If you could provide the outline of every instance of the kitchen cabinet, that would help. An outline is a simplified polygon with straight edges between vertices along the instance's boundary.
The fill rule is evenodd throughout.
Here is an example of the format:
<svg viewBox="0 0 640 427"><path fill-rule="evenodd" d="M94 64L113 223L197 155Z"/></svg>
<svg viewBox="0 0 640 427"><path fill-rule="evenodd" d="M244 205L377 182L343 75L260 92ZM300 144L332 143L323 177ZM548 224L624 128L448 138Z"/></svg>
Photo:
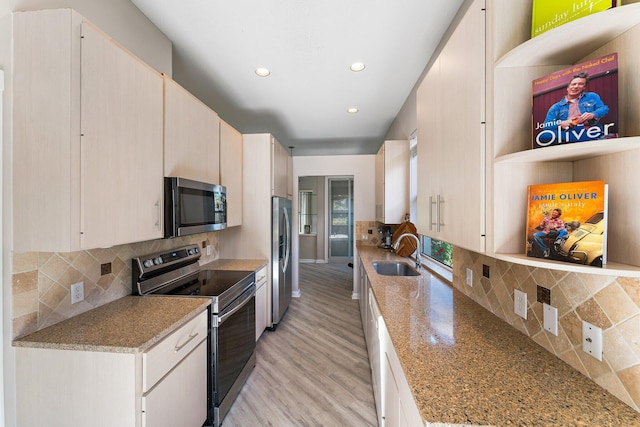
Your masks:
<svg viewBox="0 0 640 427"><path fill-rule="evenodd" d="M485 120L485 12L484 0L475 0L470 6L419 86L417 93L418 177L418 210L417 227L420 234L477 252L485 252L485 190Z"/></svg>
<svg viewBox="0 0 640 427"><path fill-rule="evenodd" d="M390 140L384 142L376 155L375 162L375 207L376 221L386 224L398 224L405 221L405 216L409 211L409 165L410 157L409 140Z"/></svg>
<svg viewBox="0 0 640 427"><path fill-rule="evenodd" d="M272 195L280 197L292 199L292 169L291 156L287 149L283 146L271 135L272 153L271 152L272 169L272 173L271 177L272 181Z"/></svg>
<svg viewBox="0 0 640 427"><path fill-rule="evenodd" d="M204 309L153 346L142 352L92 349L69 349L26 347L16 347L17 417L20 426L90 426L172 427L177 425L196 427L202 426L207 416L207 358L208 310ZM90 324L83 329L90 329Z"/></svg>
<svg viewBox="0 0 640 427"><path fill-rule="evenodd" d="M374 397L378 418L378 425L388 427L417 427L423 425L421 416L390 337L361 258L357 256L358 270L360 311L371 369Z"/></svg>
<svg viewBox="0 0 640 427"><path fill-rule="evenodd" d="M227 227L232 227L242 225L243 219L243 138L241 133L224 121L220 119L220 184L226 187L227 193Z"/></svg>
<svg viewBox="0 0 640 427"><path fill-rule="evenodd" d="M243 134L243 223L241 227L224 230L219 249L221 258L238 258L271 259L272 196L277 195L287 196L286 169L288 154L277 140L271 134ZM272 323L271 315L272 297L272 266L270 261L267 266L267 283L265 307L268 326ZM277 191L276 182L280 183ZM257 305L256 310L263 309Z"/></svg>
<svg viewBox="0 0 640 427"><path fill-rule="evenodd" d="M380 330L384 351L382 357L382 369L384 373L384 401L383 406L385 409L385 427L421 427L424 425L414 397L403 371L398 357L392 344L387 330L383 320L381 320Z"/></svg>
<svg viewBox="0 0 640 427"><path fill-rule="evenodd" d="M162 179L162 76L123 48L72 9L14 13L14 49L13 168L14 248L15 252L36 251L54 251L67 252L161 238L163 234L161 212L163 184Z"/></svg>
<svg viewBox="0 0 640 427"><path fill-rule="evenodd" d="M163 75L164 89L164 176L180 177L212 184L220 184L220 119L214 111L166 75Z"/></svg>
<svg viewBox="0 0 640 427"><path fill-rule="evenodd" d="M265 266L256 271L255 275L256 287L255 307L256 327L256 343L268 325L267 322L267 267Z"/></svg>
<svg viewBox="0 0 640 427"><path fill-rule="evenodd" d="M530 40L527 28L521 28L522 18L529 11L530 5L520 4L516 6L507 0L491 0L494 41L492 57L494 61L493 94L494 108L492 170L493 193L492 238L491 249L498 258L512 262L587 273L640 276L640 243L631 237L638 234L640 226L634 219L640 207L640 199L635 184L640 178L640 171L637 166L640 159L640 122L634 118L639 116L640 84L636 78L640 55L637 45L640 40L640 4L626 4L573 21ZM619 56L619 98L620 138L531 149L531 80L574 64L605 55L616 51ZM534 260L525 256L524 236L526 212L525 194L528 185L583 180L603 180L609 184L608 262L604 269Z"/></svg>

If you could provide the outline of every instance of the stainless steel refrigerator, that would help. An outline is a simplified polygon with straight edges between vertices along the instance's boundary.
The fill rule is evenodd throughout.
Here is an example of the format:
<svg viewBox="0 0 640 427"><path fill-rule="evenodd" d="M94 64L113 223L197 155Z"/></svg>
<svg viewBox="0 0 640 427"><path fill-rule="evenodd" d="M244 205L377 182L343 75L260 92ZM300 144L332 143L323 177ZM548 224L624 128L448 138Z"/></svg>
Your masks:
<svg viewBox="0 0 640 427"><path fill-rule="evenodd" d="M292 294L291 243L291 236L292 228L291 213L292 209L291 200L279 197L272 197L272 247L271 251L272 273L272 321L271 330L275 329L277 325L282 319L290 303Z"/></svg>

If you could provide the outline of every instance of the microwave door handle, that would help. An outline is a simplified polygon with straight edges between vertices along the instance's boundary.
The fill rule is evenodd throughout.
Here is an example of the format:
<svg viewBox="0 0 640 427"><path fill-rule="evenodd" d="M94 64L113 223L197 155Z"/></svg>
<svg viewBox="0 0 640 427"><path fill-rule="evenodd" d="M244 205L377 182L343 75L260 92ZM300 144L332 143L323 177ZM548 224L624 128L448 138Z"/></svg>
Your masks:
<svg viewBox="0 0 640 427"><path fill-rule="evenodd" d="M290 252L291 248L290 229L290 222L289 215L287 209L284 209L285 228L284 232L285 236L285 257L284 264L282 267L283 272L285 271L289 262Z"/></svg>

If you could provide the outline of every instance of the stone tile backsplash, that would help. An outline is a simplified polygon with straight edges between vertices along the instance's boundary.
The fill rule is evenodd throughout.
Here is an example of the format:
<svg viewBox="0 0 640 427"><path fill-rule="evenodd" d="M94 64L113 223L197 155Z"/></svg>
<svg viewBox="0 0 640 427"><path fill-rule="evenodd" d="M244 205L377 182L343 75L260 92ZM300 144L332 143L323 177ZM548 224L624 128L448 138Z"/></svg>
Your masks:
<svg viewBox="0 0 640 427"><path fill-rule="evenodd" d="M585 375L636 410L640 412L640 278L631 278L579 273L539 268L510 263L456 247L454 253L453 286L509 324L521 331L547 350ZM603 328L603 360L599 361L582 350L582 320ZM558 309L558 337L543 329L543 304L537 301L537 286L549 289L551 296L551 305ZM527 293L528 310L527 321L515 314L513 308L514 288ZM467 267L473 270L473 286L469 287L465 283ZM483 265L488 265L490 278L483 277Z"/></svg>
<svg viewBox="0 0 640 427"><path fill-rule="evenodd" d="M202 264L218 259L218 238L214 232L172 239L163 239L117 246L110 248L89 250L70 253L35 252L13 254L13 266L12 287L13 301L12 320L13 338L23 336L112 301L116 300L132 293L131 261L133 257L193 244L211 245L211 255L207 256L204 250L201 259ZM70 286L80 281L84 281L84 301L72 305L70 301ZM111 263L111 273L101 275L101 264Z"/></svg>

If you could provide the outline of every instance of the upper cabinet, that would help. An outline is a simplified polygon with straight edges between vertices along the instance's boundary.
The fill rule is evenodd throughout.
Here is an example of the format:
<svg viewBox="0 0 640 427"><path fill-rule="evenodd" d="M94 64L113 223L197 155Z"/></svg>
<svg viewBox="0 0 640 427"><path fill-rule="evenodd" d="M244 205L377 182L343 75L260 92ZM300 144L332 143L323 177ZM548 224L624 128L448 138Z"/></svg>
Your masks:
<svg viewBox="0 0 640 427"><path fill-rule="evenodd" d="M220 124L220 184L226 187L227 193L227 227L242 225L243 215L243 138L242 134L221 119Z"/></svg>
<svg viewBox="0 0 640 427"><path fill-rule="evenodd" d="M279 143L275 137L271 136L271 171L272 195L274 196L292 199L292 190L293 186L292 181L292 165L291 156L287 149Z"/></svg>
<svg viewBox="0 0 640 427"><path fill-rule="evenodd" d="M220 184L220 121L218 116L215 112L170 78L164 75L164 176L175 176L213 184Z"/></svg>
<svg viewBox="0 0 640 427"><path fill-rule="evenodd" d="M632 236L637 235L640 227L635 219L640 208L640 198L635 185L640 179L640 120L640 82L637 78L637 67L640 62L640 4L629 4L591 15L553 29L531 39L522 17L530 16L530 3L504 0L493 0L489 2L493 24L492 62L494 74L491 84L494 107L492 161L491 173L493 205L490 250L498 257L515 262L538 265L544 261L525 257L525 244L526 193L528 185L556 182L602 180L609 184L608 262L604 269L577 266L565 263L557 267L551 262L544 262L549 268L576 269L602 274L635 275L640 274L640 244ZM619 112L620 138L531 149L531 80L578 63L614 52L618 53Z"/></svg>
<svg viewBox="0 0 640 427"><path fill-rule="evenodd" d="M476 0L470 6L418 88L417 97L418 173L418 213L417 226L419 233L477 252L485 252L485 211L486 207L485 160L485 20L486 14L484 0Z"/></svg>
<svg viewBox="0 0 640 427"><path fill-rule="evenodd" d="M398 224L405 221L405 216L409 211L409 167L410 155L409 142L405 140L390 140L384 142L377 154L375 160L375 207L376 221L386 224Z"/></svg>
<svg viewBox="0 0 640 427"><path fill-rule="evenodd" d="M14 13L14 111L13 116L14 248L15 252L34 251L56 251L65 252L161 238L163 234L161 217L163 173L162 77L71 9Z"/></svg>

